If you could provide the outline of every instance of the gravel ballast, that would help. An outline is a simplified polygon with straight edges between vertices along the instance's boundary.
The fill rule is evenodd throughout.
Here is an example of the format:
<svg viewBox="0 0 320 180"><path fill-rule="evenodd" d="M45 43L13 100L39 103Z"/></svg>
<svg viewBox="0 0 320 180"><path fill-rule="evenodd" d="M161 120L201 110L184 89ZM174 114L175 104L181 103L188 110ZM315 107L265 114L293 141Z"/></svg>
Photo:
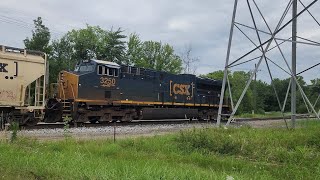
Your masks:
<svg viewBox="0 0 320 180"><path fill-rule="evenodd" d="M110 138L114 138L114 133L116 138L136 137L143 136L152 136L178 132L182 130L191 129L195 128L216 127L216 123L193 123L191 124L185 123L181 124L161 124L141 125L115 126L86 127L71 128L65 129L61 128L47 129L38 129L22 130L18 131L18 136L33 138L40 140L57 140L64 139L67 135L77 139L93 139ZM264 120L262 121L258 121L242 122L233 124L233 126L237 126L248 125L254 128L265 128L275 126L279 126L284 121L280 120ZM0 134L0 139L8 139L12 133L10 131L2 131Z"/></svg>

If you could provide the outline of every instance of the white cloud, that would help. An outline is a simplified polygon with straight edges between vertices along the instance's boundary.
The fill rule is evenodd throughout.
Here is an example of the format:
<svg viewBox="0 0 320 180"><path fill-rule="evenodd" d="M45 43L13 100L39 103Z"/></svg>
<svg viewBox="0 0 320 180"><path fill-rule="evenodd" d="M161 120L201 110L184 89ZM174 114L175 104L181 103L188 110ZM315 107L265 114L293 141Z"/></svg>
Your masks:
<svg viewBox="0 0 320 180"><path fill-rule="evenodd" d="M168 22L168 26L169 30L180 31L184 31L184 32L189 30L192 26L192 25L189 21L182 19L173 19Z"/></svg>

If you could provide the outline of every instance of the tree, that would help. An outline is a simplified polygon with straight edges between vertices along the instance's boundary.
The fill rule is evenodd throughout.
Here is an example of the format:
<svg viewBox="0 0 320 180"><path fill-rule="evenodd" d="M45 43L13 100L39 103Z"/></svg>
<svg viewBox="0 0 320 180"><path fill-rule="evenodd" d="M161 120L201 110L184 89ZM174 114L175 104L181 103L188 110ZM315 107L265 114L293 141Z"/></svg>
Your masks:
<svg viewBox="0 0 320 180"><path fill-rule="evenodd" d="M103 51L104 47L106 44L106 37L107 31L106 31L102 29L98 26L91 26L87 25L87 27L82 29L69 31L64 37L66 41L67 42L71 44L73 54L72 58L75 60L88 59L97 58L98 55L100 59L101 58Z"/></svg>
<svg viewBox="0 0 320 180"><path fill-rule="evenodd" d="M109 61L116 62L120 64L126 64L126 42L122 39L126 38L126 37L120 27L118 30L114 31L111 29L110 31L104 30L98 26L91 26L87 25L87 27L82 29L77 30L73 30L67 33L65 37L66 41L68 41L71 45L73 53L73 59L79 60L82 59L92 59L92 58Z"/></svg>
<svg viewBox="0 0 320 180"><path fill-rule="evenodd" d="M127 45L127 55L126 53L127 59L127 65L131 65L135 62L138 62L141 58L141 54L143 49L142 48L142 42L137 34L133 33L134 34L130 34L129 39Z"/></svg>
<svg viewBox="0 0 320 180"><path fill-rule="evenodd" d="M107 59L107 60L121 64L128 64L128 62L126 56L126 41L122 40L124 39L128 36L123 35L123 30L120 29L122 28L117 28L119 29L115 31L114 32L112 28L108 33L107 31L105 42L106 43L103 47L103 52L101 56L102 59Z"/></svg>
<svg viewBox="0 0 320 180"><path fill-rule="evenodd" d="M160 42L150 41L146 41L142 42L136 34L131 34L129 38L127 56L129 62L138 67L153 69L161 71L165 71L170 73L177 74L182 71L182 61L179 56L175 54L173 47L168 44L163 44Z"/></svg>
<svg viewBox="0 0 320 180"><path fill-rule="evenodd" d="M238 71L234 71L236 72L228 72L228 75L231 86L231 91L234 103L235 101L236 103L239 99L241 94L245 87L246 83L250 77L250 72ZM253 89L250 87L247 91L237 111L238 115L240 113L249 113L253 110L254 104L254 96ZM201 76L217 80L223 80L224 75L224 71L220 70L219 71L215 71ZM261 82L257 81L257 91L260 91L260 88L263 88L265 84ZM263 107L263 104L259 103L257 103L257 111L261 111ZM266 96L260 96L261 99L257 99L257 101L263 102L265 100L261 98ZM226 91L225 96L225 97L229 97L229 91Z"/></svg>
<svg viewBox="0 0 320 180"><path fill-rule="evenodd" d="M48 54L52 53L51 52L51 49L50 44L49 46L51 36L50 33L49 28L44 25L41 17L38 17L38 18L34 20L35 30L32 30L32 36L33 37L29 38L28 37L24 40L25 48L31 50L35 50L47 53Z"/></svg>
<svg viewBox="0 0 320 180"><path fill-rule="evenodd" d="M26 49L31 50L39 51L43 52L47 54L47 58L49 63L49 68L50 70L51 61L50 63L51 58L52 48L49 43L50 43L50 39L51 37L50 33L49 28L44 25L41 17L38 17L38 18L34 20L34 24L35 28L36 29L32 30L32 37L30 38L28 37L24 40L23 41ZM49 83L52 78L52 73L50 73L49 76L49 82L46 83Z"/></svg>
<svg viewBox="0 0 320 180"><path fill-rule="evenodd" d="M184 51L180 56L182 60L184 66L183 69L185 74L195 74L196 68L195 63L199 62L200 60L199 58L193 57L192 56L192 47L193 46L190 45L186 46Z"/></svg>
<svg viewBox="0 0 320 180"><path fill-rule="evenodd" d="M220 71L215 71L207 74L205 75L201 75L199 76L204 77L216 80L223 80L224 75L224 71L222 70L218 70ZM228 72L229 77L230 76L230 72Z"/></svg>
<svg viewBox="0 0 320 180"><path fill-rule="evenodd" d="M52 43L52 54L50 60L50 80L51 82L55 82L57 80L58 74L61 70L69 70L73 69L73 68L77 62L77 60L73 58L73 50L70 42L65 35L59 40L54 40Z"/></svg>

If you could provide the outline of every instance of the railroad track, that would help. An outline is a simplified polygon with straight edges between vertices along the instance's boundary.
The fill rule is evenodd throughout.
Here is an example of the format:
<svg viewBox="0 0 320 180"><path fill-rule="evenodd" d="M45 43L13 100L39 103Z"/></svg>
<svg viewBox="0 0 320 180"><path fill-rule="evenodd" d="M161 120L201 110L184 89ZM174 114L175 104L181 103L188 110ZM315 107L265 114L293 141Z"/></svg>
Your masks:
<svg viewBox="0 0 320 180"><path fill-rule="evenodd" d="M168 119L169 120L138 120L140 121L135 120L130 122L116 122L90 123L83 123L76 125L72 124L74 123L69 124L69 128L84 127L110 127L117 126L115 127L128 126L137 126L142 125L140 126L149 125L159 125L164 124L168 125L173 124L203 124L214 123L217 121L200 121L196 120L190 121L187 119L176 119L172 120ZM38 123L37 125L33 126L23 126L20 128L24 130L39 129L47 129L64 128L66 124L62 123Z"/></svg>
<svg viewBox="0 0 320 180"><path fill-rule="evenodd" d="M287 119L291 119L291 116L283 116L285 117L280 116L278 117L271 117L255 118L236 118L233 120L237 122L250 121L266 120L283 120L283 118L289 120ZM317 118L315 116L311 116L308 114L299 114L295 116L299 119L313 118Z"/></svg>
<svg viewBox="0 0 320 180"><path fill-rule="evenodd" d="M111 122L93 123L83 123L76 125L72 124L74 123L69 124L69 128L84 127L111 127L115 126L119 127L124 126L136 126L141 125L139 126L150 125L154 125L167 124L165 125L174 124L206 124L210 123L211 124L216 123L216 120L209 120L211 121L201 120L203 121L195 120L189 121L189 119L169 119L165 120L136 120L129 122L115 122L109 123ZM22 130L43 129L47 129L64 128L65 124L61 122L62 123L41 123L41 122L34 126L23 126L19 128ZM282 117L265 117L263 118L236 118L231 122L236 123L238 123L251 121L255 121L276 120L281 120L284 118ZM310 116L306 114L300 114L302 115L297 115L297 118L301 119L308 118L316 118ZM286 119L290 119L292 117L288 116L283 117ZM6 123L7 128L5 129L10 129L9 125L7 124Z"/></svg>

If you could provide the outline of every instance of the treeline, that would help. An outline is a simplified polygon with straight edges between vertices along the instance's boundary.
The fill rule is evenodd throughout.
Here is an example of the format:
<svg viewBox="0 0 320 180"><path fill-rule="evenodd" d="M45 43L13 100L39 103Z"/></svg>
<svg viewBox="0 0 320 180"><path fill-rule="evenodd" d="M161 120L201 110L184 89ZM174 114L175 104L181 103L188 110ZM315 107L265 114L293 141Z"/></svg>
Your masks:
<svg viewBox="0 0 320 180"><path fill-rule="evenodd" d="M183 59L176 53L171 45L165 43L154 41L142 41L137 34L133 33L127 37L121 28L106 30L98 26L92 26L88 25L84 28L80 29L74 29L68 32L59 39L51 41L51 34L49 28L44 25L40 16L34 22L35 28L32 32L32 37L24 39L25 48L40 51L47 53L50 66L50 82L55 82L59 71L67 69L72 69L79 60L86 59L97 59L110 61L122 64L130 65L164 71L177 74L183 71Z"/></svg>
<svg viewBox="0 0 320 180"><path fill-rule="evenodd" d="M290 81L290 78L281 80L282 79L274 78L272 84L269 84L260 80L254 81L253 80L251 84L240 106L239 105L238 113L251 113L254 109L255 113L263 114L265 112L276 111L280 111L279 105L273 86L274 85L278 95L282 107L284 101ZM250 77L250 72L238 71L233 72L229 72L229 78L232 88L231 87L234 102L237 102L247 82ZM311 84L307 85L302 76L298 76L297 78L302 88L312 104L316 102L320 92L320 79L316 78L316 79L311 80ZM297 113L308 113L308 110L305 104L300 92L297 87ZM209 78L223 80L223 71L216 71L202 76ZM290 92L286 102L285 111L288 112L291 110L291 98ZM316 104L316 110L320 108L320 102ZM229 96L227 89L226 96Z"/></svg>

